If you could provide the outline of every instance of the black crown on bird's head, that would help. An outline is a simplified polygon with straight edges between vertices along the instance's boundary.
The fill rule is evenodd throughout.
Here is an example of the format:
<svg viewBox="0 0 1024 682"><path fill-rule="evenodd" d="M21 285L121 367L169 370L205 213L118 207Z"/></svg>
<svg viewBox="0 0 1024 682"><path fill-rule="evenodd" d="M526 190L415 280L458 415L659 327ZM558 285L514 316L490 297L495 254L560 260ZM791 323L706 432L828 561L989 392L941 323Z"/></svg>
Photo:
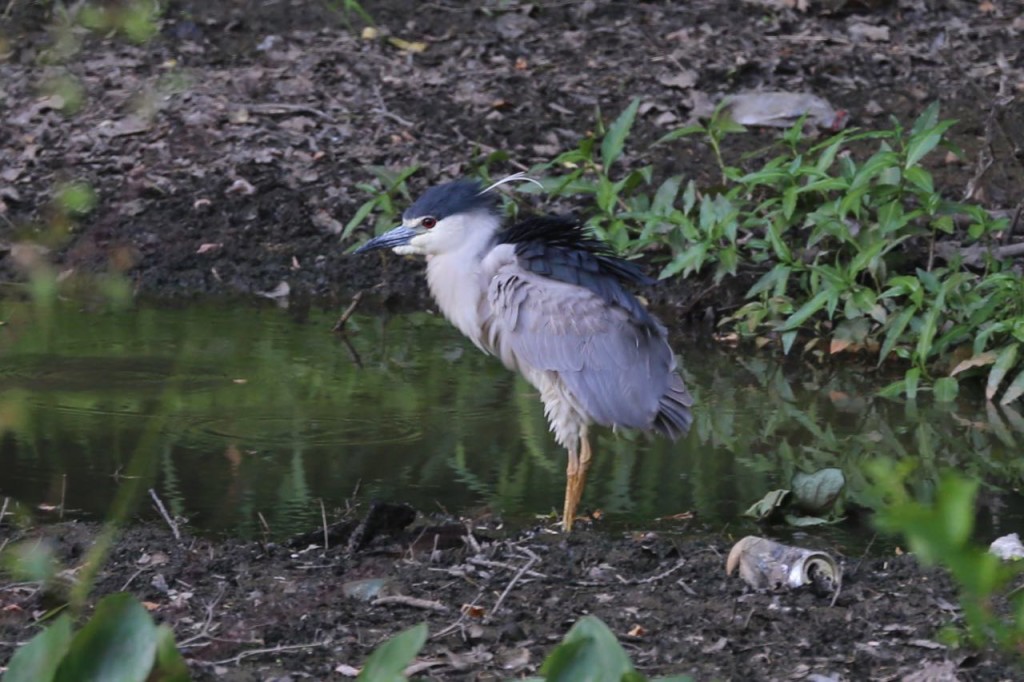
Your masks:
<svg viewBox="0 0 1024 682"><path fill-rule="evenodd" d="M517 172L502 178L486 187L482 187L481 183L475 180L458 180L437 185L424 192L403 214L403 219L407 221L427 216L440 220L453 215L478 211L496 212L498 196L493 190L505 184L520 182L532 183L544 191L543 185L523 172Z"/></svg>
<svg viewBox="0 0 1024 682"><path fill-rule="evenodd" d="M437 185L427 190L409 207L403 212L403 218L407 220L427 216L431 216L438 220L457 214L483 210L494 212L498 195L483 189L480 183L474 180L458 180Z"/></svg>

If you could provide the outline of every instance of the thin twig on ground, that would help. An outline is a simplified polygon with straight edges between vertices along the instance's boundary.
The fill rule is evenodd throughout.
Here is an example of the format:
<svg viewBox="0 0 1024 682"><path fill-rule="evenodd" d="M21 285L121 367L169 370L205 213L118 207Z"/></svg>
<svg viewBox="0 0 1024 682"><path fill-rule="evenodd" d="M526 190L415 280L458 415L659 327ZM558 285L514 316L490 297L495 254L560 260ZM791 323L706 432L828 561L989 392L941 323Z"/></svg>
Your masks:
<svg viewBox="0 0 1024 682"><path fill-rule="evenodd" d="M147 566L136 570L125 582L122 586L120 591L123 592L127 591L127 590L130 585L135 579L137 577L146 570Z"/></svg>
<svg viewBox="0 0 1024 682"><path fill-rule="evenodd" d="M349 304L340 316L332 328L331 332L343 332L345 325L356 309L365 294L365 290L361 290L354 294Z"/></svg>
<svg viewBox="0 0 1024 682"><path fill-rule="evenodd" d="M63 521L64 512L65 508L66 494L67 482L67 477L66 473L62 475L61 497L59 509L59 520Z"/></svg>
<svg viewBox="0 0 1024 682"><path fill-rule="evenodd" d="M438 611L443 613L449 611L449 607L437 601L429 600L403 595L391 595L376 598L371 604L374 605L381 605L398 604L428 610Z"/></svg>
<svg viewBox="0 0 1024 682"><path fill-rule="evenodd" d="M499 568L512 571L516 571L521 568L505 562L485 559L481 557L470 557L466 562L473 565L488 568ZM531 578L544 579L549 578L546 574L531 570L523 574Z"/></svg>
<svg viewBox="0 0 1024 682"><path fill-rule="evenodd" d="M214 610L224 595L226 590L226 585L222 583L219 591L216 597L205 606L206 612L206 618L198 633L178 643L177 645L179 649L191 645L201 639L210 637L210 627L214 617Z"/></svg>
<svg viewBox="0 0 1024 682"><path fill-rule="evenodd" d="M167 511L164 505L154 490L151 487L148 491L162 517L170 528L177 542L181 540L181 535L176 523Z"/></svg>
<svg viewBox="0 0 1024 682"><path fill-rule="evenodd" d="M649 584L663 579L684 566L688 562L684 559L679 559L675 565L659 574L642 579L626 579L616 573L616 577L622 584L629 585L636 585Z"/></svg>
<svg viewBox="0 0 1024 682"><path fill-rule="evenodd" d="M210 666L224 665L232 663L237 663L246 658L259 655L268 654L280 653L327 646L329 642L320 641L302 644L288 645L281 645L273 647L254 649L244 651L233 657L211 662L201 662L205 665Z"/></svg>
<svg viewBox="0 0 1024 682"><path fill-rule="evenodd" d="M488 615L488 619L494 616L498 611L506 598L514 587L531 567L536 563L538 557L534 556L527 561L513 577L499 597L491 611Z"/></svg>
<svg viewBox="0 0 1024 682"><path fill-rule="evenodd" d="M332 120L328 114L320 110L304 104L296 104L275 102L273 103L252 103L239 105L251 113L267 115L289 115L301 113L307 113L322 119L330 121Z"/></svg>
<svg viewBox="0 0 1024 682"><path fill-rule="evenodd" d="M463 537L463 541L470 546L476 556L483 553L480 545L473 534L472 529L472 523L468 521L465 523L466 533Z"/></svg>
<svg viewBox="0 0 1024 682"><path fill-rule="evenodd" d="M329 549L329 533L325 507L323 498L320 498L320 507L322 519L322 524L324 543L324 549L325 551Z"/></svg>
<svg viewBox="0 0 1024 682"><path fill-rule="evenodd" d="M442 638L446 636L450 633L461 627L464 621L468 618L471 611L477 605L484 595L485 591L482 588L475 598L468 605L464 605L460 610L460 615L454 622L440 631L430 636L429 640L434 640Z"/></svg>

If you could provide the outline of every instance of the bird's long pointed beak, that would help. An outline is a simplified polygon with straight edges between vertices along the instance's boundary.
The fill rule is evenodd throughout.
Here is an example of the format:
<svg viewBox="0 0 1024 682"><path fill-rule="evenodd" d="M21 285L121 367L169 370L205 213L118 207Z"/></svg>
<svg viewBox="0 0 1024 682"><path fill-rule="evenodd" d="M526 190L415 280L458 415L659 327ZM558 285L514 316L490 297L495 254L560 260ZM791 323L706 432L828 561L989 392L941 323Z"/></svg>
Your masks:
<svg viewBox="0 0 1024 682"><path fill-rule="evenodd" d="M379 249L392 248L408 244L417 233L414 229L403 225L395 228L368 241L360 247L353 253L357 254Z"/></svg>

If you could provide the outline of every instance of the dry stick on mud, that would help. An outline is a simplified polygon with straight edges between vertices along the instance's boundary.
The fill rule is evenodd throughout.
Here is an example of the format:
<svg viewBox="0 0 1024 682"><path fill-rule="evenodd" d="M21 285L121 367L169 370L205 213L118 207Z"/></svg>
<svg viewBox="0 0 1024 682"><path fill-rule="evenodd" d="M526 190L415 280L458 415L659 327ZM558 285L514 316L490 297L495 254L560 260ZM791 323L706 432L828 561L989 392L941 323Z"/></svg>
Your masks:
<svg viewBox="0 0 1024 682"><path fill-rule="evenodd" d="M165 507L160 499L151 487L148 491L154 502L159 512L171 530L176 540L180 542L181 538L180 532L177 525L167 511Z"/></svg>
<svg viewBox="0 0 1024 682"><path fill-rule="evenodd" d="M538 561L539 557L534 555L522 566L509 583L499 597L487 619L488 620L496 614L506 598L516 584L531 567Z"/></svg>
<svg viewBox="0 0 1024 682"><path fill-rule="evenodd" d="M467 560L467 563L488 568L500 568L512 571L520 570L519 568L505 562L490 560L478 557L472 557ZM546 574L531 570L523 574L529 577L539 579L545 579L549 578Z"/></svg>
<svg viewBox="0 0 1024 682"><path fill-rule="evenodd" d="M182 649L186 647L194 646L198 645L198 640L205 638L212 638L210 631L210 627L214 617L216 607L225 593L227 587L223 582L217 595L213 600L206 604L206 618L198 633L178 643L177 648Z"/></svg>
<svg viewBox="0 0 1024 682"><path fill-rule="evenodd" d="M440 631L429 637L430 641L440 639L459 628L477 605L482 598L486 590L481 589L471 603L463 605L460 610L460 616L451 624Z"/></svg>
<svg viewBox="0 0 1024 682"><path fill-rule="evenodd" d="M329 535L327 519L323 498L320 498L320 507L322 519L322 524L324 543L324 549L325 551L329 549Z"/></svg>
<svg viewBox="0 0 1024 682"><path fill-rule="evenodd" d="M342 313L332 329L332 332L343 332L345 324L355 311L358 305L365 293L365 290L360 290L352 297L351 301L347 307Z"/></svg>
<svg viewBox="0 0 1024 682"><path fill-rule="evenodd" d="M207 666L212 666L225 665L231 663L238 663L243 659L248 657L271 653L280 653L305 649L322 647L327 646L329 642L318 641L303 644L287 645L281 645L274 647L246 650L233 657L212 662L201 662Z"/></svg>
<svg viewBox="0 0 1024 682"><path fill-rule="evenodd" d="M9 497L5 497L2 506L0 506L0 524L2 524L7 509L9 504ZM7 544L10 538L5 538L0 544L0 551L2 551Z"/></svg>
<svg viewBox="0 0 1024 682"><path fill-rule="evenodd" d="M670 568L656 575L641 579L628 579L624 578L620 575L616 574L616 578L624 585L636 585L649 584L665 578L684 566L688 562L684 559L680 559Z"/></svg>
<svg viewBox="0 0 1024 682"><path fill-rule="evenodd" d="M449 612L449 607L437 601L428 600L404 595L391 595L376 598L371 604L374 605L381 605L398 604L417 608L445 613Z"/></svg>

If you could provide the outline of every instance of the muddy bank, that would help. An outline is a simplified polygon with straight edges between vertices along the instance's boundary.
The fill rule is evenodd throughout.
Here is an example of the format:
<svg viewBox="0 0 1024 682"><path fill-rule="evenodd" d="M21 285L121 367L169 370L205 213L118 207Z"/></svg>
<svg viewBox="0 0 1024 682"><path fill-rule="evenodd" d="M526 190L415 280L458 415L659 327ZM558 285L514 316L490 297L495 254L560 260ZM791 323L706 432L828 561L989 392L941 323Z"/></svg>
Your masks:
<svg viewBox="0 0 1024 682"><path fill-rule="evenodd" d="M164 525L139 525L124 531L99 576L93 598L124 589L146 602L156 620L172 625L197 680L342 679L385 639L416 623L427 622L431 635L418 660L423 676L437 680L506 679L532 674L577 618L590 613L603 619L622 642L639 669L649 676L689 673L697 680L1018 680L1022 671L1011 660L990 651L956 650L941 643L940 629L959 620L956 591L942 571L920 567L910 555L843 555L843 547L804 537L802 541L837 555L846 571L838 599L809 591L757 593L723 571L733 536L709 535L692 522L662 522L655 530L616 534L583 525L568 538L544 526L511 533L486 521L474 524L472 540L458 522L421 518L403 531L407 518L387 521L355 541L350 533L361 519L333 536L325 552L322 531L282 544L184 536L178 543ZM33 619L61 598L31 585L0 584L0 661L34 632ZM75 567L96 537L96 525L67 523L24 532L2 527L5 536L47 538L64 564Z"/></svg>
<svg viewBox="0 0 1024 682"><path fill-rule="evenodd" d="M624 3L605 1L541 5L434 3L413 12L405 2L364 2L380 33L370 40L321 1L200 3L169 2L157 34L145 44L73 30L68 43L39 3L16 2L0 28L0 117L0 237L6 246L3 277L18 280L32 255L11 247L26 239L40 241L64 278L112 270L126 272L136 292L160 296L268 292L285 283L296 296L344 296L387 278L397 295L422 302L411 269L397 260L351 259L343 253L360 235L340 242L339 230L371 195L357 185L374 182L373 167L421 167L410 183L412 192L487 164L495 175L546 162L593 131L596 109L611 118L634 96L644 102L625 163L653 162L661 174L683 172L703 183L715 182L714 159L705 143L695 139L647 152L651 140L704 114L722 94L757 89L812 91L847 110L853 126L884 127L892 114L908 121L934 99L963 121L951 134L968 156L938 163L938 180L949 197L961 197L972 178L971 195L993 208L1012 208L1022 198L1022 172L1009 139L1022 117L1020 101L996 110L1024 86L1019 44L1024 25L1010 3L850 2L837 11L770 9L752 2ZM96 189L94 210L70 223L51 204L57 185L74 179ZM765 147L777 133L757 131L728 139L727 155ZM46 96L48 85L68 77L72 92ZM654 294L654 299L687 299L686 286ZM494 151L507 152L508 161L486 161ZM582 207L538 205L539 210Z"/></svg>

